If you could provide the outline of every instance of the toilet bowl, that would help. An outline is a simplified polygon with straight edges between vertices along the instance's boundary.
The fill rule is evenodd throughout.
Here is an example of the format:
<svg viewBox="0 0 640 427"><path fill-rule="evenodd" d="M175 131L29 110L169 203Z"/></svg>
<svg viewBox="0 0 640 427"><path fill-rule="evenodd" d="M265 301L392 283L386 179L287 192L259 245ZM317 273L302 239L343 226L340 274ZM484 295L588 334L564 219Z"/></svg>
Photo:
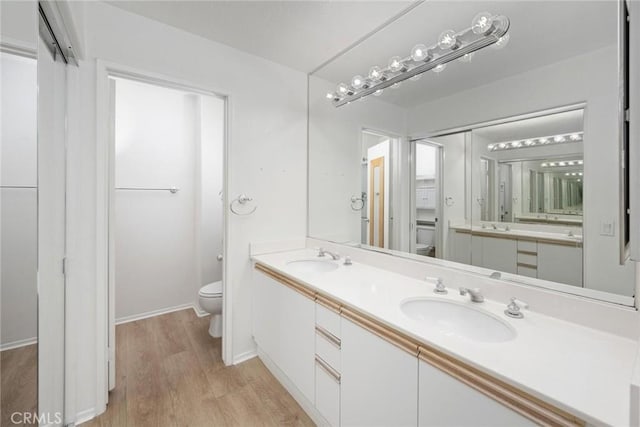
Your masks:
<svg viewBox="0 0 640 427"><path fill-rule="evenodd" d="M211 319L209 329L209 334L215 338L220 338L222 335L222 284L221 280L216 282L210 283L200 288L199 293L199 304L202 309L211 314Z"/></svg>

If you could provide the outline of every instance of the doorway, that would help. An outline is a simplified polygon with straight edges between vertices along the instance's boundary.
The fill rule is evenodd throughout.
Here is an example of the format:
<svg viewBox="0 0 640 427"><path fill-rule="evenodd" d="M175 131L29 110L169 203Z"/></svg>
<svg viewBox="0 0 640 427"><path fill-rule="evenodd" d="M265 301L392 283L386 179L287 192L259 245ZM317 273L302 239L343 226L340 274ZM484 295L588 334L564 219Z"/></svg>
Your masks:
<svg viewBox="0 0 640 427"><path fill-rule="evenodd" d="M116 325L186 309L193 309L200 316L221 316L200 305L200 289L215 283L223 289L225 252L224 235L226 216L222 198L225 186L226 120L226 99L211 93L158 81L119 75L109 77L110 109L109 259L108 273L109 303L109 329L108 390L116 386L115 350L116 346ZM217 306L222 308L223 292Z"/></svg>
<svg viewBox="0 0 640 427"><path fill-rule="evenodd" d="M439 258L443 258L443 251L441 227L442 221L442 147L438 144L428 140L415 141L414 156L414 166L415 174L413 182L414 189L413 193L415 210L414 238L412 240L413 252L419 255Z"/></svg>

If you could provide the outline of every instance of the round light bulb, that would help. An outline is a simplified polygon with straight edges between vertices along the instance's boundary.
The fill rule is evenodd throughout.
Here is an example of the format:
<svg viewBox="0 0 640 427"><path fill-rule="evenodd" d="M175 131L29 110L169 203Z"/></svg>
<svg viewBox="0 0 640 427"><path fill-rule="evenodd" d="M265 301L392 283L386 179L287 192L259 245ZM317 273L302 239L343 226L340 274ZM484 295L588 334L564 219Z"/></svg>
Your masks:
<svg viewBox="0 0 640 427"><path fill-rule="evenodd" d="M488 11L479 13L473 18L471 26L473 33L478 34L485 34L491 30L493 26L493 16Z"/></svg>
<svg viewBox="0 0 640 427"><path fill-rule="evenodd" d="M543 163L542 162L541 167L548 167L548 164L547 163Z"/></svg>
<svg viewBox="0 0 640 427"><path fill-rule="evenodd" d="M567 172L566 174L565 172L565 176L569 176L571 174Z"/></svg>
<svg viewBox="0 0 640 427"><path fill-rule="evenodd" d="M389 61L389 65L388 63L389 69L393 72L397 72L402 70L405 68L401 57L397 56L393 56Z"/></svg>
<svg viewBox="0 0 640 427"><path fill-rule="evenodd" d="M578 173L579 176L583 176L583 173L581 172Z"/></svg>
<svg viewBox="0 0 640 427"><path fill-rule="evenodd" d="M572 141L576 141L580 139L580 135L578 134L572 134L571 133L570 138Z"/></svg>
<svg viewBox="0 0 640 427"><path fill-rule="evenodd" d="M354 89L359 89L363 87L365 83L365 81L363 77L359 75L357 75L353 77L351 81L351 84Z"/></svg>
<svg viewBox="0 0 640 427"><path fill-rule="evenodd" d="M580 160L576 163L578 163L578 165L583 165L583 160Z"/></svg>
<svg viewBox="0 0 640 427"><path fill-rule="evenodd" d="M349 94L350 91L348 85L344 84L346 83L342 83L337 86L337 94L341 96L345 96Z"/></svg>
<svg viewBox="0 0 640 427"><path fill-rule="evenodd" d="M432 69L433 72L438 73L442 72L446 67L446 64L440 64L438 65Z"/></svg>
<svg viewBox="0 0 640 427"><path fill-rule="evenodd" d="M526 146L529 146L533 145L533 141L531 140L525 140L524 143Z"/></svg>
<svg viewBox="0 0 640 427"><path fill-rule="evenodd" d="M413 76L408 80L416 81L421 79L420 78L422 77L422 74L418 74Z"/></svg>
<svg viewBox="0 0 640 427"><path fill-rule="evenodd" d="M565 166L566 164L566 163L561 161L561 162L558 163L559 166Z"/></svg>
<svg viewBox="0 0 640 427"><path fill-rule="evenodd" d="M473 57L475 54L475 52L470 52L472 53L468 53L459 58L460 61L463 62L467 63L471 62Z"/></svg>
<svg viewBox="0 0 640 427"><path fill-rule="evenodd" d="M390 87L393 89L398 89L401 85L401 83L399 82L395 83Z"/></svg>
<svg viewBox="0 0 640 427"><path fill-rule="evenodd" d="M495 146L494 144L490 144L486 147L491 151L494 150Z"/></svg>
<svg viewBox="0 0 640 427"><path fill-rule="evenodd" d="M560 135L554 137L554 141L557 143L563 142L565 141L565 137Z"/></svg>
<svg viewBox="0 0 640 427"><path fill-rule="evenodd" d="M415 61L417 62L429 60L430 56L427 49L427 47L423 44L416 44L411 51L411 58Z"/></svg>
<svg viewBox="0 0 640 427"><path fill-rule="evenodd" d="M438 38L438 46L442 49L450 49L454 48L457 44L456 33L454 30L447 30L442 32Z"/></svg>
<svg viewBox="0 0 640 427"><path fill-rule="evenodd" d="M500 143L499 142L498 147L502 149L506 148L506 144L504 143Z"/></svg>
<svg viewBox="0 0 640 427"><path fill-rule="evenodd" d="M326 94L326 98L328 99L332 99L336 96L333 93L329 92Z"/></svg>
<svg viewBox="0 0 640 427"><path fill-rule="evenodd" d="M547 144L549 142L548 138L540 138L539 141L542 144Z"/></svg>
<svg viewBox="0 0 640 427"><path fill-rule="evenodd" d="M383 89L378 89L380 90L376 90L373 94L375 96L381 96L383 93Z"/></svg>
<svg viewBox="0 0 640 427"><path fill-rule="evenodd" d="M497 49L501 49L505 47L509 42L510 38L510 35L507 33L498 39L498 40L494 45L495 48Z"/></svg>
<svg viewBox="0 0 640 427"><path fill-rule="evenodd" d="M378 81L383 77L383 73L380 67L376 66L374 66L370 68L368 75L369 79L373 81Z"/></svg>

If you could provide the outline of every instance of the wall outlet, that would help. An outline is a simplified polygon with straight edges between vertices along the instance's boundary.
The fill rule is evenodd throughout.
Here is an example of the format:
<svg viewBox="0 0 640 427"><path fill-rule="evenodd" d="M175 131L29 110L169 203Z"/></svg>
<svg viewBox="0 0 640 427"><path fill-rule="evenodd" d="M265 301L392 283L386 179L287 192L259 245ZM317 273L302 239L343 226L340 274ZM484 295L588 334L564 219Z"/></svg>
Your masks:
<svg viewBox="0 0 640 427"><path fill-rule="evenodd" d="M611 220L607 221L603 221L601 222L600 235L605 236L615 236L615 221Z"/></svg>

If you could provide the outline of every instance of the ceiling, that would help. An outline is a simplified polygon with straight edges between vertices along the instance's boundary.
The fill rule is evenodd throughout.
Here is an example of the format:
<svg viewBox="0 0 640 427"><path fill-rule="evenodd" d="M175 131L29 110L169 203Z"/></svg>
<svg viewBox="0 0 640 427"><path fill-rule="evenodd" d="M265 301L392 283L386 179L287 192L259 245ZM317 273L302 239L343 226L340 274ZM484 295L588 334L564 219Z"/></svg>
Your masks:
<svg viewBox="0 0 640 427"><path fill-rule="evenodd" d="M405 81L399 89L386 89L380 99L408 108L533 69L614 44L617 39L617 5L615 1L452 1L429 0L421 4L317 72L317 76L334 83L347 82L356 74L366 75L372 65L386 66L390 57L395 55L408 56L412 47L418 43L433 45L442 31L449 29L461 30L470 27L472 18L478 13L484 11L507 16L510 20L510 43L503 49L497 50L490 47L477 52L470 63L451 62L442 73L426 72L419 81Z"/></svg>
<svg viewBox="0 0 640 427"><path fill-rule="evenodd" d="M407 9L415 6L416 2L404 0L378 1L332 1L328 0L300 1L184 1L119 1L106 1L116 7L166 24L203 37L308 73L343 51Z"/></svg>
<svg viewBox="0 0 640 427"><path fill-rule="evenodd" d="M500 142L534 138L577 132L583 131L583 110L581 109L515 121L474 129L473 133L482 137L488 142Z"/></svg>

